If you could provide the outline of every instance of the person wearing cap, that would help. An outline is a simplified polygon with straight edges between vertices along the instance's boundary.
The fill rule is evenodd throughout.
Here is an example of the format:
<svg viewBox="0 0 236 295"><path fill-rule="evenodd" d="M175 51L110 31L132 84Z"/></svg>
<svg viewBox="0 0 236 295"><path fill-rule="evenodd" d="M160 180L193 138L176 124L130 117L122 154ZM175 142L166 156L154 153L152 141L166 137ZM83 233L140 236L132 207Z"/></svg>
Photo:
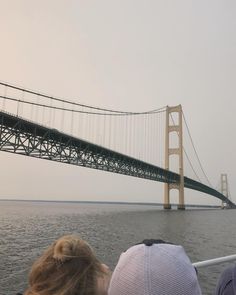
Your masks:
<svg viewBox="0 0 236 295"><path fill-rule="evenodd" d="M236 265L232 266L231 266L224 270L219 279L217 285L215 292L215 295L236 295Z"/></svg>
<svg viewBox="0 0 236 295"><path fill-rule="evenodd" d="M130 248L120 256L118 263L112 275L108 291L108 295L174 295L202 295L198 281L196 272L182 246L173 245L160 240L144 240L143 242Z"/></svg>

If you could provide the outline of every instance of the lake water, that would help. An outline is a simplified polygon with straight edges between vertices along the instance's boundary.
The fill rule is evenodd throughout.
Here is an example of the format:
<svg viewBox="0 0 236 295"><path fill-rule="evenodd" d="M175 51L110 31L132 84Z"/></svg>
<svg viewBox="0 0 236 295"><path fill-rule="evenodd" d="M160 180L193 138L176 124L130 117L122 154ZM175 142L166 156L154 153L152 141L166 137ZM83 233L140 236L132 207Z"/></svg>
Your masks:
<svg viewBox="0 0 236 295"><path fill-rule="evenodd" d="M192 210L180 211L174 210L167 212L155 206L128 205L92 204L74 203L0 201L0 295L8 295L23 292L27 285L27 274L33 262L52 241L64 234L78 234L89 242L101 260L113 269L121 252L130 246L146 238L159 238L183 245L192 262L203 260L236 253L236 233L235 229L236 219L236 210ZM219 274L228 264L224 264L203 269L199 269L199 278L203 294L212 294Z"/></svg>

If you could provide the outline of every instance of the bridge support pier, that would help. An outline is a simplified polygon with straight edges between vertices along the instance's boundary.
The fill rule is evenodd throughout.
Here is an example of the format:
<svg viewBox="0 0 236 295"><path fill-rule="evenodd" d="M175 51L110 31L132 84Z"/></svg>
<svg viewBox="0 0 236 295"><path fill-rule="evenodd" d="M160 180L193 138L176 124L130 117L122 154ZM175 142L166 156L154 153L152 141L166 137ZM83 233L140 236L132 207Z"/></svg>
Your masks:
<svg viewBox="0 0 236 295"><path fill-rule="evenodd" d="M170 191L168 186L165 182L164 193L164 203L163 208L167 210L171 209L170 198Z"/></svg>
<svg viewBox="0 0 236 295"><path fill-rule="evenodd" d="M229 194L228 181L227 174L223 173L221 175L221 193L227 198L229 198ZM227 203L223 201L222 202L221 208L223 209L227 207Z"/></svg>
<svg viewBox="0 0 236 295"><path fill-rule="evenodd" d="M183 142L182 119L182 105L171 107L167 106L166 113L166 123L165 146L165 169L169 171L170 165L170 155L177 155L179 158L179 173L180 177L179 182L173 183L165 183L164 209L171 209L170 198L170 193L171 189L177 189L179 192L179 199L178 210L185 210L184 197L184 185L183 162ZM178 146L175 148L170 148L170 133L175 132L178 134ZM171 116L172 113L178 113L178 123L173 123L175 122L170 123L170 117L173 119Z"/></svg>

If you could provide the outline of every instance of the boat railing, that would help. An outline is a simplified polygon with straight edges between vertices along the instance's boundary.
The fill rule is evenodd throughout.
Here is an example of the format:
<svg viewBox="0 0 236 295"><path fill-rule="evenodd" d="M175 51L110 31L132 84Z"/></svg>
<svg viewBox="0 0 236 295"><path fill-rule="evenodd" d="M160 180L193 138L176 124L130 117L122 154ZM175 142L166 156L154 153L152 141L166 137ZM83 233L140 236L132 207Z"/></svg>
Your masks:
<svg viewBox="0 0 236 295"><path fill-rule="evenodd" d="M206 267L218 264L232 261L236 261L236 254L232 254L234 255L223 256L225 257L220 257L216 258L203 261L192 263L192 265L196 268Z"/></svg>

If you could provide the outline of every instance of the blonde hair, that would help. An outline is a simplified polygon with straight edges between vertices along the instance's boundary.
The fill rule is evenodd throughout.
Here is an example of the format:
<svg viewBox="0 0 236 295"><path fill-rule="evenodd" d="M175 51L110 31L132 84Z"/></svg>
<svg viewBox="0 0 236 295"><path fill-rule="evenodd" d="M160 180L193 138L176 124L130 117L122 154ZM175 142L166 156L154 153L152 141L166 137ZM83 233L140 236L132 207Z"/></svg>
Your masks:
<svg viewBox="0 0 236 295"><path fill-rule="evenodd" d="M29 286L24 294L27 295L85 295L92 295L97 294L96 290L97 286L97 278L104 276L104 271L99 260L96 257L89 245L85 241L78 237L70 235L62 237L52 244L44 253L33 265L29 275Z"/></svg>

